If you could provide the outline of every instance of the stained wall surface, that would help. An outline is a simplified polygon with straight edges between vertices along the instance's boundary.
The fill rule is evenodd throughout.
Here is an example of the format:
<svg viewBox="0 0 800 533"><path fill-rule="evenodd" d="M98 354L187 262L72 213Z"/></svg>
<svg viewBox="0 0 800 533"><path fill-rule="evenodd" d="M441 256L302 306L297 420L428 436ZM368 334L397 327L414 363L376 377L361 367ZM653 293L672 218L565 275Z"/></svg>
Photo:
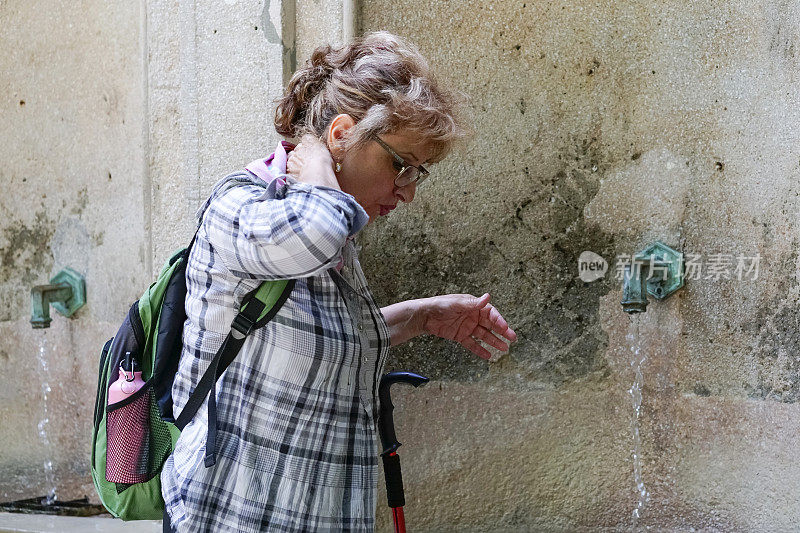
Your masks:
<svg viewBox="0 0 800 533"><path fill-rule="evenodd" d="M797 358L798 236L798 179L800 175L800 8L788 2L428 2L376 0L362 3L362 31L384 29L414 38L444 82L470 95L476 135L469 148L437 165L414 202L368 230L362 263L382 301L452 292L490 293L520 337L510 354L490 366L450 343L422 338L397 350L389 366L422 372L435 380L428 388L398 392L396 420L401 440L409 529L424 531L575 531L633 527L637 499L633 456L638 455L646 498L637 525L677 530L780 531L795 529L799 517L798 482L800 366ZM637 252L656 239L681 250L694 262L685 288L671 298L651 304L635 325L620 309L621 281L616 278L617 256ZM578 256L592 250L610 263L604 279L587 284L578 279ZM642 404L638 422L641 441L634 453L633 361L642 359ZM378 514L384 531L390 530L388 510ZM758 276L746 270L760 256Z"/></svg>
<svg viewBox="0 0 800 533"><path fill-rule="evenodd" d="M361 31L385 29L414 39L445 83L467 94L476 134L472 143L437 166L414 202L369 228L361 238L362 264L381 303L451 292L490 293L520 337L510 354L489 365L448 343L422 337L395 351L389 365L426 374L434 380L427 388L394 392L410 529L418 531L581 531L631 529L636 505L635 462L647 495L637 525L673 530L790 531L800 519L798 452L800 377L797 358L798 234L800 11L791 3L512 2L371 0L360 2ZM0 3L3 101L0 105L0 153L3 157L0 238L0 496L3 500L44 494L49 486L42 463L52 461L60 498L93 495L86 463L98 349L171 252L191 238L193 213L217 178L272 150L278 138L271 126L272 105L288 75L319 43L337 41L342 33L342 4L323 0L168 2L159 0L115 5L88 1L76 4ZM633 321L620 310L616 260L656 239L698 257L685 289ZM56 315L48 332L30 330L28 293L66 265L86 275L89 304L70 320ZM594 251L610 263L606 278L586 284L577 277L581 252ZM632 396L637 346L642 376L640 443L634 445ZM758 276L736 274L738 257L760 257ZM388 511L378 503L379 530L389 532Z"/></svg>
<svg viewBox="0 0 800 533"><path fill-rule="evenodd" d="M218 179L273 150L278 138L272 127L272 100L281 93L285 50L293 49L293 41L284 46L281 2L229 1L177 2L160 1L116 3L86 1L79 3L3 2L0 6L0 69L4 74L0 81L5 97L0 106L0 152L2 156L0 213L0 398L0 501L45 495L55 483L59 500L96 495L87 469L100 348L121 324L129 305L145 290L173 250L187 245L192 235L195 211ZM88 304L69 320L55 313L49 330L31 329L30 287L45 283L63 267L71 267L86 278ZM52 463L52 475L45 472L45 463Z"/></svg>
<svg viewBox="0 0 800 533"><path fill-rule="evenodd" d="M0 92L3 96L0 105L0 188L0 398L0 501L44 495L55 481L59 497L80 497L93 491L88 472L88 453L99 347L114 333L127 308L148 282L147 264L149 252L144 208L146 177L141 29L142 15L138 2L109 3L100 1L75 2L4 2L0 4ZM55 314L49 330L32 330L29 321L31 316L30 287L48 282L52 275L67 266L86 277L88 303L70 320ZM52 462L54 478L45 475L44 462Z"/></svg>

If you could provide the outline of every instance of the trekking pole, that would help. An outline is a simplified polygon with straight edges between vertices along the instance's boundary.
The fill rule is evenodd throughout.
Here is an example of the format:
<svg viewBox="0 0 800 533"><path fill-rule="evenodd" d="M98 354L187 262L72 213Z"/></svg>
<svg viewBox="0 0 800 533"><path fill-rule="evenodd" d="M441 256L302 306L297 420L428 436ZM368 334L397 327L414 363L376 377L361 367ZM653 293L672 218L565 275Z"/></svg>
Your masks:
<svg viewBox="0 0 800 533"><path fill-rule="evenodd" d="M388 505L392 508L394 528L395 533L405 533L405 523L403 509L405 502L400 460L397 450L401 444L396 437L393 419L393 406L390 395L390 386L395 383L408 383L416 387L429 382L428 378L410 372L399 371L388 373L382 376L379 386L380 411L378 428L383 450L381 454L384 468Z"/></svg>

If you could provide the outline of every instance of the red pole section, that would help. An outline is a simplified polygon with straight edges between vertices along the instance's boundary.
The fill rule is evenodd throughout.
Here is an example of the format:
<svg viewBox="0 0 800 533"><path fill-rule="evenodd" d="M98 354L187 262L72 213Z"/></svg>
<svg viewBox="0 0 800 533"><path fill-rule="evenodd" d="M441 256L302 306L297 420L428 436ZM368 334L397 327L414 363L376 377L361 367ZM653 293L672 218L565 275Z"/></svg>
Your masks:
<svg viewBox="0 0 800 533"><path fill-rule="evenodd" d="M394 529L395 533L406 533L403 507L392 508L393 513Z"/></svg>

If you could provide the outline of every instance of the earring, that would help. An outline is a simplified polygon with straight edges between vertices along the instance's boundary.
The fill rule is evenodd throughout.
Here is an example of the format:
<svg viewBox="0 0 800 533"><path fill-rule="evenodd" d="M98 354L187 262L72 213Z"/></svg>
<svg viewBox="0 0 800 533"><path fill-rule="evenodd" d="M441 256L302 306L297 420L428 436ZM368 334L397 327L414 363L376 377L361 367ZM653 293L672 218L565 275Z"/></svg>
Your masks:
<svg viewBox="0 0 800 533"><path fill-rule="evenodd" d="M341 163L337 161L335 167L335 172L340 172L341 170Z"/></svg>

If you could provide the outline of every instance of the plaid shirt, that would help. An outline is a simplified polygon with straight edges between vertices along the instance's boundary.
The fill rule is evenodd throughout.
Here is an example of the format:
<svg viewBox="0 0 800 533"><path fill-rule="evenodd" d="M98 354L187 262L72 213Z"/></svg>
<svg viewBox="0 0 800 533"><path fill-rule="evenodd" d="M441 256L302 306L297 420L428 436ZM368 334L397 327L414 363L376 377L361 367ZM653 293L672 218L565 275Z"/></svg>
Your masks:
<svg viewBox="0 0 800 533"><path fill-rule="evenodd" d="M236 359L222 375L217 386L217 465L206 469L203 461L207 431L207 401L182 433L161 474L162 492L174 531L372 531L374 527L378 448L376 444L377 386L390 342L388 329L359 266L352 237L366 224L367 215L351 196L340 191L272 177L285 175L285 141L269 159L248 164L248 172L233 173L217 184L202 210L201 223L187 266L187 294L183 352L173 388L176 417L227 335L242 298L264 280L291 278L298 280L289 298L272 321L250 334Z"/></svg>

